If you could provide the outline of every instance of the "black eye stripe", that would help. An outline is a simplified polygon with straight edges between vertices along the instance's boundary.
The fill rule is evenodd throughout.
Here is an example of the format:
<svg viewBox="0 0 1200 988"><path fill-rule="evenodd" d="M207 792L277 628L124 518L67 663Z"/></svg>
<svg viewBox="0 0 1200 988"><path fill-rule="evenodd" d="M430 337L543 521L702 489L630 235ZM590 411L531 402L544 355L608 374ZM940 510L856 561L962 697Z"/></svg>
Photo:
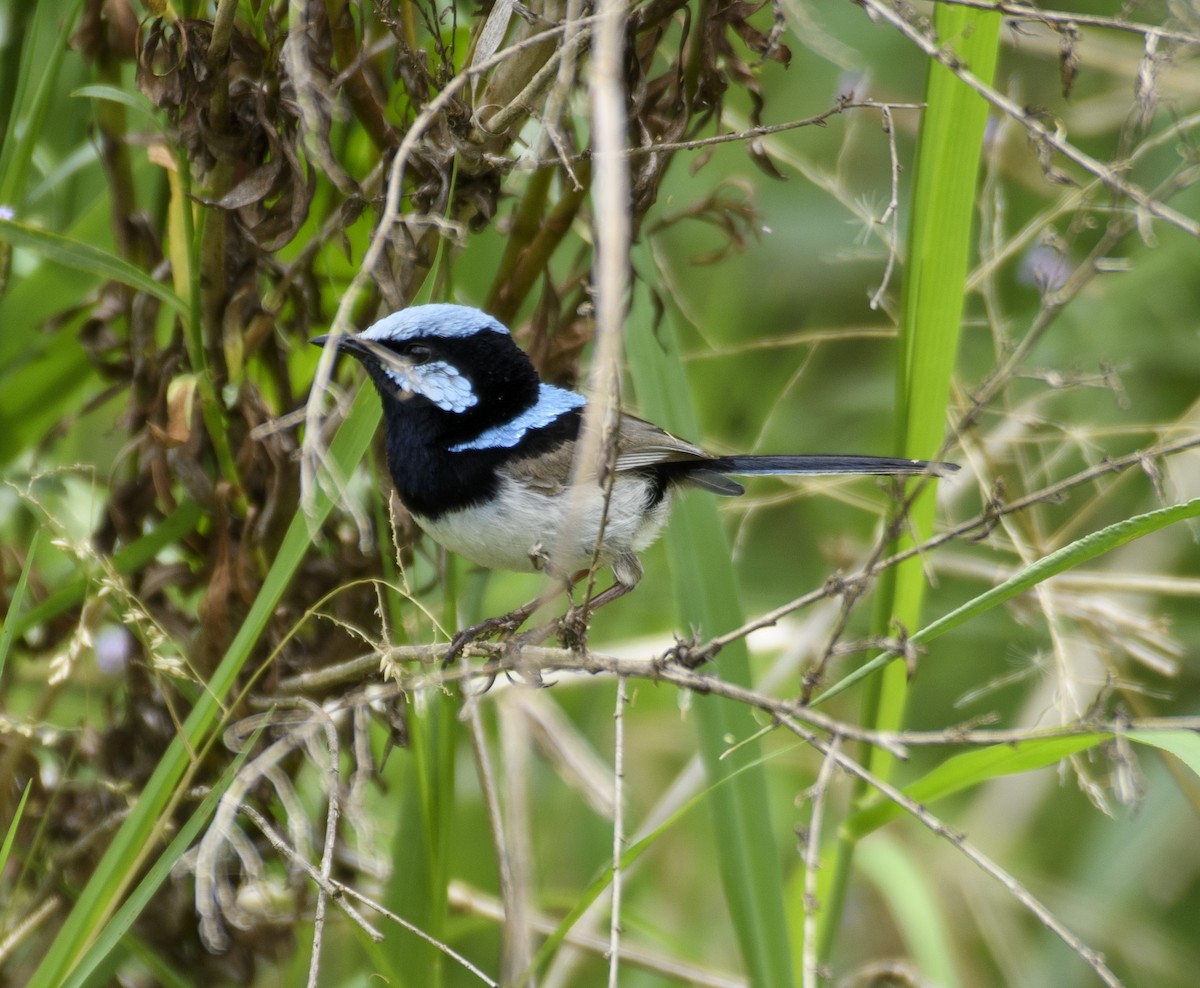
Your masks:
<svg viewBox="0 0 1200 988"><path fill-rule="evenodd" d="M379 341L385 347L394 353L415 363L425 363L434 357L434 348L426 343L411 341L390 341Z"/></svg>

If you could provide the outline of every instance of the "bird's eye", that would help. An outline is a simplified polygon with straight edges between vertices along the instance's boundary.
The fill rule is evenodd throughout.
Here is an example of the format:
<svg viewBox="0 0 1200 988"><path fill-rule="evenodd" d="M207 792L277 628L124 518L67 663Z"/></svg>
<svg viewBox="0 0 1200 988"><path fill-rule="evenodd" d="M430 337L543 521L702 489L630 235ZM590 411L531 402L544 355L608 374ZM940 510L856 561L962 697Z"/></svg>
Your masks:
<svg viewBox="0 0 1200 988"><path fill-rule="evenodd" d="M412 344L407 349L406 354L411 361L415 364L423 364L428 362L432 357L433 353L431 348L422 344Z"/></svg>

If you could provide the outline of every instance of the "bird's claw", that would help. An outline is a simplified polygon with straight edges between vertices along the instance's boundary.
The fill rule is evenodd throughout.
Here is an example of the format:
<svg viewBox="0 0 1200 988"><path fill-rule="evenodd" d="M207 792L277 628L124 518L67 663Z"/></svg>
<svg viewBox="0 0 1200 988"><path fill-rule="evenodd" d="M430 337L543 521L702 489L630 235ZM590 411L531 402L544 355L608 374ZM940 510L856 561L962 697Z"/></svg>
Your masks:
<svg viewBox="0 0 1200 988"><path fill-rule="evenodd" d="M689 670L695 670L709 662L716 655L716 650L711 646L701 646L701 640L698 634L694 633L687 639L676 636L675 644L668 649L661 660L663 665L677 664Z"/></svg>
<svg viewBox="0 0 1200 988"><path fill-rule="evenodd" d="M521 625L527 616L514 612L486 620L458 631L453 638L442 660L443 668L449 666L461 653L466 646L481 639L494 637L509 638Z"/></svg>
<svg viewBox="0 0 1200 988"><path fill-rule="evenodd" d="M584 607L572 605L562 617L556 622L557 626L556 630L559 642L565 648L572 651L581 652L586 651L590 611Z"/></svg>

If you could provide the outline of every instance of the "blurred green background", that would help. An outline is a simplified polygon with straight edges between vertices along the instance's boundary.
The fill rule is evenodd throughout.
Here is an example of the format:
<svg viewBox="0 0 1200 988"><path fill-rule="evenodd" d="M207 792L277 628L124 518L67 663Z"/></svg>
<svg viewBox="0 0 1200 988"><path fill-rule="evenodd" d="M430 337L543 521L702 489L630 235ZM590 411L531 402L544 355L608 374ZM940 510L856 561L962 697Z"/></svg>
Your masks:
<svg viewBox="0 0 1200 988"><path fill-rule="evenodd" d="M169 808L117 868L109 902L73 927L104 852L157 773L263 589L299 508L298 432L250 433L303 405L320 354L304 342L328 327L380 216L380 176L421 105L462 69L491 7L327 3L309 8L312 72L338 92L303 96L285 56L288 4L0 3L0 264L0 586L4 590L0 826L9 827L0 898L0 979L9 984L299 984L309 963L314 893L243 818L264 868L222 859L249 918L222 955L201 945L188 857L118 931L110 916L234 759L220 742L187 754L187 776L153 791ZM894 166L878 108L850 108L815 126L754 138L774 177L738 141L676 153L638 206L632 333L676 338L701 441L714 451L893 453L903 255L884 282L889 249L904 253L927 57L857 3L763 6L633 4L638 80L671 88L702 25L713 24L710 75L730 88L679 95L682 140L748 128L800 119L828 110L841 95L892 105L898 205L886 223ZM963 322L943 455L964 468L939 488L939 531L1136 450L1152 450L1141 464L1097 476L926 554L925 619L936 619L1053 551L1105 526L1198 496L1200 453L1154 450L1200 436L1200 246L1190 233L1144 215L1060 156L1046 169L1020 122L992 114L983 153ZM972 767L962 788L928 807L1020 882L1130 985L1191 986L1200 960L1197 754L1098 739L1082 753L1031 772ZM1200 549L1186 520L1076 567L930 643L909 686L906 727L923 732L1178 716L1176 736L1195 738ZM747 884L778 882L795 983L1090 986L1097 974L950 842L903 816L860 841L821 971L803 968L804 851L821 755L756 712L728 746L762 726L763 818L776 870ZM552 941L530 975L494 913L499 867L463 699L453 686L357 706L370 762L351 750L351 719L341 719L343 785L363 771L334 874L442 939L502 983L599 984L609 972L607 898L575 928L593 938L574 949ZM389 645L446 641L433 627L497 614L537 592L539 577L475 572L419 540L401 517L393 535L377 440L280 593L200 742L280 696L283 681ZM718 874L728 835L707 807L694 695L665 683L632 680L624 720L624 832L641 852L622 885L620 985L768 983L748 955L741 909ZM1138 21L1170 32L1146 58L1146 31L1084 21L1119 16L1114 6L1082 0L1049 24L1016 17L1001 26L996 88L1073 144L1187 217L1196 217L1200 15L1186 3L1139 5ZM502 675L475 711L494 769L534 953L567 913L583 907L612 860L613 678L549 673L550 691ZM538 114L496 143L479 128L488 99L467 88L408 171L404 211L452 220L454 237L410 217L351 313L359 328L398 303L436 298L483 306L503 283L521 207L544 216L570 193L562 167L511 167L542 155ZM744 498L720 503L742 612L757 617L866 564L895 502L877 481L758 479ZM585 379L594 222L586 196L507 321L557 380ZM767 696L794 698L819 655L832 652L827 685L878 652L869 594L838 627L839 599L822 599L748 639L753 682ZM389 924L381 947L331 908L319 984L475 985L480 980ZM646 551L639 590L595 617L588 644L598 652L648 659L688 634L666 541ZM285 829L304 812L313 835L323 831L326 784L317 756L300 744L284 762L297 802L263 779L246 795ZM203 59L216 11L232 11L233 152L224 152ZM822 882L833 872L838 828L853 811L849 778L836 772L823 798ZM960 434L974 397L1041 319L1048 328ZM919 781L961 753L948 743L911 749L893 784ZM588 148L587 60L562 124L569 147ZM668 134L673 104L631 103L632 134ZM347 79L368 77L392 140L382 148ZM160 80L200 80L154 107L134 75L137 57ZM254 202L218 207L254 169L279 171ZM131 268L179 294L185 316L129 286ZM329 114L329 134L300 137L306 97ZM849 689L821 711L858 725L862 697ZM776 11L791 61L762 54ZM153 539L182 504L197 516L160 546ZM314 141L353 178L339 189ZM362 680L312 697L336 707ZM630 384L625 403L636 412L653 401ZM114 940L72 966L106 928ZM171 185L170 171L193 183L191 200ZM155 31L176 42L145 55ZM172 227L186 201L195 227Z"/></svg>

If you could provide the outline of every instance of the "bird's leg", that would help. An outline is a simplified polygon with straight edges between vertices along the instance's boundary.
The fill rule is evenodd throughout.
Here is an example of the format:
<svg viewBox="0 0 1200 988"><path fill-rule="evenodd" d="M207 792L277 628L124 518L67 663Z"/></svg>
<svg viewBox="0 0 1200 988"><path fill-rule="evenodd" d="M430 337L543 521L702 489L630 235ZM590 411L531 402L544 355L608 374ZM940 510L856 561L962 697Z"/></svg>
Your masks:
<svg viewBox="0 0 1200 988"><path fill-rule="evenodd" d="M443 665L447 665L455 659L465 646L479 639L493 636L510 637L538 610L556 597L564 589L561 585L552 587L527 603L505 614L488 619L458 631L452 640L443 660ZM531 549L530 555L538 569L546 568L553 578L554 572L548 568L548 562L539 544ZM586 570L562 580L569 598L573 586L586 574ZM549 630L534 641L525 642L522 635L522 644L536 644L545 640L557 625L552 623ZM536 636L542 629L529 631L528 636Z"/></svg>
<svg viewBox="0 0 1200 988"><path fill-rule="evenodd" d="M615 560L613 564L614 583L596 596L578 605L572 602L567 611L557 622L557 631L560 641L566 649L580 650L586 646L587 630L591 615L600 608L632 591L640 581L643 571L640 561L631 553L626 553Z"/></svg>
<svg viewBox="0 0 1200 988"><path fill-rule="evenodd" d="M551 630L557 632L559 640L564 648L580 651L586 647L588 626L592 615L601 607L625 595L634 589L634 585L614 582L611 586L589 601L579 605L571 604L566 613L554 622Z"/></svg>
<svg viewBox="0 0 1200 988"><path fill-rule="evenodd" d="M508 636L517 631L532 614L550 598L551 594L544 594L505 614L490 618L458 631L453 638L443 658L443 666L449 665L467 645L477 640L497 635Z"/></svg>
<svg viewBox="0 0 1200 988"><path fill-rule="evenodd" d="M516 648L539 645L552 635L560 632L566 616L564 615L514 637L511 642ZM537 610L542 605L558 594L560 590L565 591L569 601L568 616L575 608L572 598L572 589L589 574L589 570L581 570L564 579L561 588L551 590L541 596L535 603L533 610Z"/></svg>
<svg viewBox="0 0 1200 988"><path fill-rule="evenodd" d="M443 665L450 664L467 645L477 640L494 636L510 637L538 610L561 593L561 588L555 587L504 615L490 618L456 632L443 659ZM544 634L539 641L548 636Z"/></svg>
<svg viewBox="0 0 1200 988"><path fill-rule="evenodd" d="M443 660L448 665L471 641L497 634L510 638L512 646L517 648L539 645L555 633L564 647L579 650L586 646L588 623L592 614L601 607L629 593L640 582L643 572L640 562L631 552L614 559L613 565L614 583L595 597L578 604L571 601L565 615L519 635L513 635L529 617L565 589L570 601L572 590L590 571L582 570L562 580L562 586L555 586L528 603L504 615L487 620L457 632Z"/></svg>

